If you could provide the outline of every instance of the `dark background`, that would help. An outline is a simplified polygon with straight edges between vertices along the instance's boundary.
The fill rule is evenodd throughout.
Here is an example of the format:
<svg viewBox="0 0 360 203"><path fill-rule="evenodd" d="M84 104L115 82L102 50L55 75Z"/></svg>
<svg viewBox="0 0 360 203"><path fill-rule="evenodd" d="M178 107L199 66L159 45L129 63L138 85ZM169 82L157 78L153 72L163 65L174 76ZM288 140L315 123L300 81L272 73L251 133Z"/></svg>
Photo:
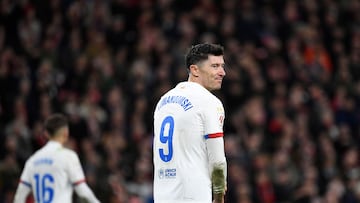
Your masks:
<svg viewBox="0 0 360 203"><path fill-rule="evenodd" d="M145 202L152 202L152 113L156 102L162 94L179 82L187 79L187 73L184 63L184 54L189 46L202 42L220 43L226 48L226 75L222 90L215 92L223 102L226 110L225 129L225 139L228 162L228 189L225 202L238 203L280 203L305 202L330 203L334 202L351 203L360 201L359 135L360 63L360 0L354 0L216 0L196 0L192 1L166 0L2 0L0 4L0 202L11 203L25 160L46 142L43 134L42 123L47 116L55 112L65 113L70 118L72 138L68 146L79 153L89 185L102 202Z"/></svg>

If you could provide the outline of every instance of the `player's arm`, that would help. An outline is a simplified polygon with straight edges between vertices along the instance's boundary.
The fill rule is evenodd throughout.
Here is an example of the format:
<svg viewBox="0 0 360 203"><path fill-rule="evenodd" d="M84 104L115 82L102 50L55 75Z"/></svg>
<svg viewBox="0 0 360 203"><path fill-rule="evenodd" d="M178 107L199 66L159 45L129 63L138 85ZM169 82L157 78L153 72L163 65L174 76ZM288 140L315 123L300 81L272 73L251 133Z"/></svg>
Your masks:
<svg viewBox="0 0 360 203"><path fill-rule="evenodd" d="M220 101L217 101L209 104L204 111L205 127L205 132L210 133L205 136L208 156L210 173L211 177L212 185L212 190L215 203L223 203L226 190L226 186L227 166L224 147L223 130L223 124L225 116L224 110L222 105Z"/></svg>
<svg viewBox="0 0 360 203"><path fill-rule="evenodd" d="M30 180L31 175L29 174L30 168L30 167L28 160L25 164L24 168L20 177L20 179L14 198L14 203L25 203L27 198L29 195L32 189L31 183Z"/></svg>
<svg viewBox="0 0 360 203"><path fill-rule="evenodd" d="M21 180L17 188L14 199L14 203L25 203L27 198L31 191L31 187L30 184L28 184L22 181Z"/></svg>
<svg viewBox="0 0 360 203"><path fill-rule="evenodd" d="M211 177L212 184L212 188L214 200L215 203L223 203L224 201L224 197L226 190L226 179L227 173L226 160L224 150L224 142L223 137L218 137L214 138L207 138L206 142L208 153L209 162Z"/></svg>
<svg viewBox="0 0 360 203"><path fill-rule="evenodd" d="M100 201L96 198L94 194L86 183L87 182L82 182L79 184L75 185L75 192L81 197L85 199L90 203L100 203Z"/></svg>
<svg viewBox="0 0 360 203"><path fill-rule="evenodd" d="M68 164L68 169L70 179L73 184L76 194L85 199L90 203L99 203L100 201L96 198L94 194L86 183L84 174L79 158L76 153L71 153L71 155L69 158Z"/></svg>

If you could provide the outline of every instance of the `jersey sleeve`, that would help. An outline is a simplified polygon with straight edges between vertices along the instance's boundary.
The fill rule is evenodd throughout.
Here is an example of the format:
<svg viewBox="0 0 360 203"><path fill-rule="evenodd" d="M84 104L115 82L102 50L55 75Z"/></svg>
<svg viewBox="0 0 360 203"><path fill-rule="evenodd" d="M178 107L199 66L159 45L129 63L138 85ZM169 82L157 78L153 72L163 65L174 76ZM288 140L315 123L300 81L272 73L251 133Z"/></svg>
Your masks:
<svg viewBox="0 0 360 203"><path fill-rule="evenodd" d="M14 203L22 203L26 202L26 200L31 191L31 188L26 186L26 185L23 184L19 184L17 188L16 192L14 196Z"/></svg>
<svg viewBox="0 0 360 203"><path fill-rule="evenodd" d="M205 108L203 112L204 125L205 135L204 134L205 139L217 138L218 137L223 137L223 125L225 116L224 109L222 103L218 100L214 100L216 101L209 102L208 105L204 106Z"/></svg>
<svg viewBox="0 0 360 203"><path fill-rule="evenodd" d="M68 165L66 166L68 166L67 171L68 169L69 176L71 183L75 186L81 183L85 182L85 177L80 161L78 156L75 152L71 152L69 158L68 162L67 160Z"/></svg>
<svg viewBox="0 0 360 203"><path fill-rule="evenodd" d="M20 184L24 185L31 189L32 185L31 187L31 182L30 167L31 167L29 162L28 160L25 164L25 165L20 178L19 183Z"/></svg>
<svg viewBox="0 0 360 203"><path fill-rule="evenodd" d="M212 190L214 197L220 196L222 197L226 191L227 165L225 154L224 146L223 133L223 126L225 115L223 106L220 100L214 100L213 102L209 102L209 104L204 111L205 120L204 124L205 130L205 140L208 156L210 173L212 185Z"/></svg>
<svg viewBox="0 0 360 203"><path fill-rule="evenodd" d="M24 168L20 177L19 183L14 197L14 203L20 203L25 202L26 199L30 192L31 192L32 188L30 176L30 163L29 159L25 164Z"/></svg>
<svg viewBox="0 0 360 203"><path fill-rule="evenodd" d="M81 197L85 198L86 200L87 198L87 202L92 203L100 203L100 202L96 197L87 184L85 183L86 184L82 184L76 187L75 188L76 193Z"/></svg>

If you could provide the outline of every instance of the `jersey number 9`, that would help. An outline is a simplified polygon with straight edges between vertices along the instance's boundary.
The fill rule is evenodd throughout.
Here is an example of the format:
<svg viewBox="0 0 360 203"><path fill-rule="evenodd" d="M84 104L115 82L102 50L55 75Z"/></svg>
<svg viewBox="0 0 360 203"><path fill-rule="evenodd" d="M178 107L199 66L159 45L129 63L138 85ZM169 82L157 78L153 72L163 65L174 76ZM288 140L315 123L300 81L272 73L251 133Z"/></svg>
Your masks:
<svg viewBox="0 0 360 203"><path fill-rule="evenodd" d="M172 158L173 154L173 147L172 142L174 130L174 121L173 117L169 116L167 116L163 121L161 125L160 134L160 142L166 144L168 149L167 152L167 154L165 154L165 150L162 148L159 149L159 153L161 160L165 162L169 162ZM164 127L168 126L168 128L166 128L166 132Z"/></svg>

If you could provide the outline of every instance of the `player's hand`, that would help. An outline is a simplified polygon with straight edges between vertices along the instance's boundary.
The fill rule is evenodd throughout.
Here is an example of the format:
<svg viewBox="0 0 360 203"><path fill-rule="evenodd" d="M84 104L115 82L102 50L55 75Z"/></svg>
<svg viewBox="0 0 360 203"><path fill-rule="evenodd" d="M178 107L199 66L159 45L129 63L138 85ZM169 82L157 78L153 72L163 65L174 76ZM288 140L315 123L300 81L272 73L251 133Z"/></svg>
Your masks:
<svg viewBox="0 0 360 203"><path fill-rule="evenodd" d="M213 203L223 203L225 202L224 198L225 194L227 191L227 185L225 182L225 186L224 193L222 194L214 194L214 198Z"/></svg>
<svg viewBox="0 0 360 203"><path fill-rule="evenodd" d="M213 200L213 203L224 203L224 197L220 198L217 198Z"/></svg>
<svg viewBox="0 0 360 203"><path fill-rule="evenodd" d="M225 202L224 199L225 194L215 194L214 197L213 203L224 203Z"/></svg>

